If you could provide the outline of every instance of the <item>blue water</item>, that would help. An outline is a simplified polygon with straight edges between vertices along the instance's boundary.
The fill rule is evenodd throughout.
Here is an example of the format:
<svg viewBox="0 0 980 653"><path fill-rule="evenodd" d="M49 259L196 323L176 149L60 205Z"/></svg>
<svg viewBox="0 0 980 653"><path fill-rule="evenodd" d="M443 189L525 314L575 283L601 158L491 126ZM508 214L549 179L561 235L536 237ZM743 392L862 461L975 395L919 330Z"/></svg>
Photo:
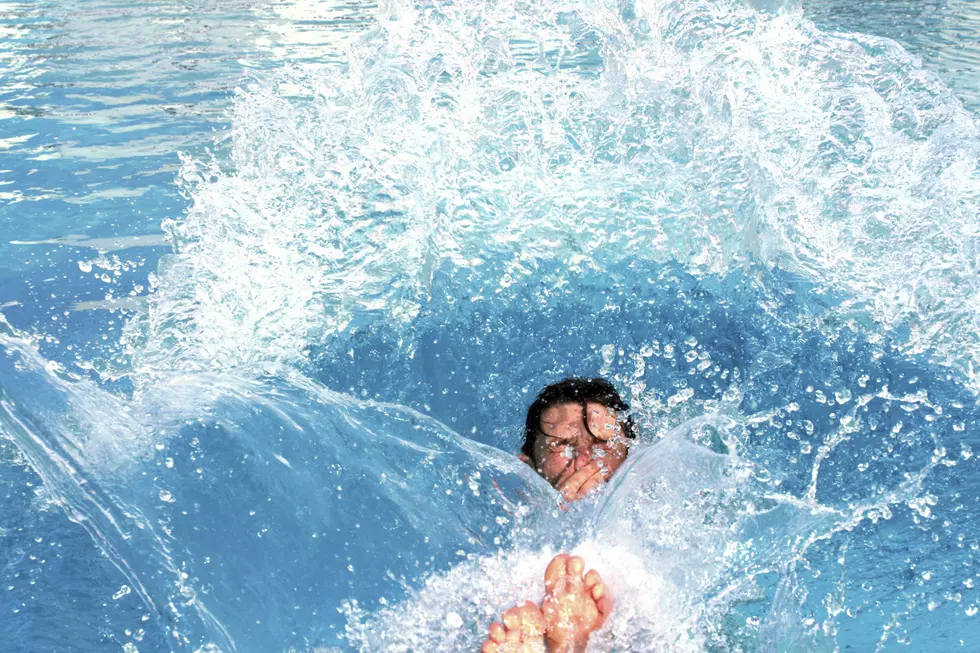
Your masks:
<svg viewBox="0 0 980 653"><path fill-rule="evenodd" d="M0 3L0 602L4 651L472 651L502 608L541 592L540 573L554 550L579 550L602 571L617 597L617 610L594 651L973 651L979 633L977 482L980 151L979 14L970 2L741 2L266 4L224 0L206 3ZM571 374L608 376L634 407L643 440L604 495L565 512L548 486L515 460L525 408L542 385Z"/></svg>

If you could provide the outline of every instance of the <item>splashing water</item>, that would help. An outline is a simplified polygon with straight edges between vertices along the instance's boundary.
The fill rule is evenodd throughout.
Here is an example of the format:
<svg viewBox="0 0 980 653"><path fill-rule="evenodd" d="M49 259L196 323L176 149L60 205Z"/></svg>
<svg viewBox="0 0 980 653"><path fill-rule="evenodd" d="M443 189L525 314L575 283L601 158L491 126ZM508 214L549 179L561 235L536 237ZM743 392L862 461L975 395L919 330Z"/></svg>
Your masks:
<svg viewBox="0 0 980 653"><path fill-rule="evenodd" d="M165 267L135 357L153 368L210 369L259 360L301 361L308 347L345 328L355 316L382 315L404 323L420 312L437 273L469 275L477 298L534 279L542 261L598 270L628 260L680 261L700 273L721 274L751 262L789 270L839 294L838 318L904 328L901 346L967 373L971 382L977 330L977 128L954 97L892 42L854 35L828 37L793 12L770 16L736 2L649 2L632 5L499 2L486 5L388 5L375 29L351 46L343 76L291 71L277 79L248 83L235 105L231 161L186 162L181 181L194 203L186 219L168 226L178 250Z"/></svg>
<svg viewBox="0 0 980 653"><path fill-rule="evenodd" d="M248 381L219 375L176 376L128 404L83 383L57 380L29 345L10 334L0 337L7 355L2 359L4 376L16 373L24 386L15 400L8 392L0 405L2 425L69 510L69 515L97 540L176 644L198 646L216 643L222 651L236 650L236 639L257 650L280 649L284 615L293 628L306 621L304 638L317 632L317 616L339 587L349 585L352 598L369 597L416 569L476 547L504 543L511 519L543 518L506 498L515 488L547 505L546 484L515 459L450 433L437 422L402 407L357 403L290 375ZM380 533L398 543L397 555L388 556L386 540L374 541ZM434 493L422 503L415 492L422 486ZM44 415L41 424L23 419L22 414Z"/></svg>
<svg viewBox="0 0 980 653"><path fill-rule="evenodd" d="M517 600L541 598L540 577L551 553L574 549L602 572L618 600L612 622L593 641L593 650L762 651L970 647L980 598L975 590L980 532L971 517L980 489L975 471L978 232L978 128L953 96L894 42L861 35L821 33L792 6L652 0L645 2L385 3L372 30L349 43L343 68L294 68L245 81L234 103L229 153L203 161L185 155L178 185L192 204L184 217L164 225L175 246L151 280L154 291L124 334L134 392L120 397L41 358L29 338L0 322L0 428L73 521L82 525L126 581L107 593L115 602L138 596L160 638L128 641L126 650L237 650L476 651L489 623ZM569 374L607 375L626 391L644 434L624 467L602 495L562 512L548 486L515 458L478 442L514 450L523 411L541 385Z"/></svg>

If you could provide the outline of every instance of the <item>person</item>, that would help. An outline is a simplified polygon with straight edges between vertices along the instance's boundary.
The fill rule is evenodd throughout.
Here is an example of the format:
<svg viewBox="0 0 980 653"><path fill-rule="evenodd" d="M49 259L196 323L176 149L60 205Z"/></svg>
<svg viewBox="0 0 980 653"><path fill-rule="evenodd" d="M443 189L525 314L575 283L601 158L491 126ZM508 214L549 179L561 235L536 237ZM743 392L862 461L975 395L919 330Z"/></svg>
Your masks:
<svg viewBox="0 0 980 653"><path fill-rule="evenodd" d="M566 502L578 501L604 485L626 460L631 440L635 439L635 426L626 404L612 384L603 379L570 378L545 387L528 409L520 458L553 486ZM592 632L603 626L612 609L613 598L596 570L585 571L584 559L559 553L549 564L544 575L545 597L540 606L528 600L506 611L501 620L491 625L481 653L584 653Z"/></svg>

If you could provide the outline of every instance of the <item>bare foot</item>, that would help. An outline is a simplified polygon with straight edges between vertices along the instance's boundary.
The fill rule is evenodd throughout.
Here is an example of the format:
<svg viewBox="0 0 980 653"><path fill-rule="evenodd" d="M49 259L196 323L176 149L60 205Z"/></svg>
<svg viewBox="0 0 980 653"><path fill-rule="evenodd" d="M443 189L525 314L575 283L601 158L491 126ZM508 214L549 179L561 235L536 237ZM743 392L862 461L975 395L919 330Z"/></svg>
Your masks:
<svg viewBox="0 0 980 653"><path fill-rule="evenodd" d="M545 653L546 649L544 641L545 625L544 618L538 606L531 602L525 602L506 611L502 617L502 623L496 622L490 626L488 638L482 646L481 653Z"/></svg>
<svg viewBox="0 0 980 653"><path fill-rule="evenodd" d="M591 633L603 625L612 608L612 597L597 571L592 570L583 576L584 562L580 557L561 554L553 559L545 573L546 596L541 606L546 632L545 637L550 653L581 653L585 651Z"/></svg>

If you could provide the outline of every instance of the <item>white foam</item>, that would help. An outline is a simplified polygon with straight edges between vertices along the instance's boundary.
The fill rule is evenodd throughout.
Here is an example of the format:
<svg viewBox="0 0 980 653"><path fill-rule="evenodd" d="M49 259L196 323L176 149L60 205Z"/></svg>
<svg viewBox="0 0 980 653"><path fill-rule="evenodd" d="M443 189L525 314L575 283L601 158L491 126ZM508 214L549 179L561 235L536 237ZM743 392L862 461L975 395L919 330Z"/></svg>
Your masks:
<svg viewBox="0 0 980 653"><path fill-rule="evenodd" d="M505 0L488 4L386 4L375 28L349 46L345 68L305 72L293 70L245 84L234 105L229 161L185 161L180 179L193 204L185 218L165 225L177 251L162 267L148 317L131 326L128 334L139 369L216 369L262 361L301 362L309 346L346 327L357 312L398 324L417 315L436 269L467 269L487 295L533 278L535 261L555 260L599 270L622 258L678 259L697 272L716 275L753 262L792 270L845 298L838 311L858 321L910 327L901 341L908 352L925 352L973 377L978 329L978 128L950 93L895 43L867 36L823 34L793 9L770 15L738 2L645 0L631 5L635 17L616 3L521 2Z"/></svg>

